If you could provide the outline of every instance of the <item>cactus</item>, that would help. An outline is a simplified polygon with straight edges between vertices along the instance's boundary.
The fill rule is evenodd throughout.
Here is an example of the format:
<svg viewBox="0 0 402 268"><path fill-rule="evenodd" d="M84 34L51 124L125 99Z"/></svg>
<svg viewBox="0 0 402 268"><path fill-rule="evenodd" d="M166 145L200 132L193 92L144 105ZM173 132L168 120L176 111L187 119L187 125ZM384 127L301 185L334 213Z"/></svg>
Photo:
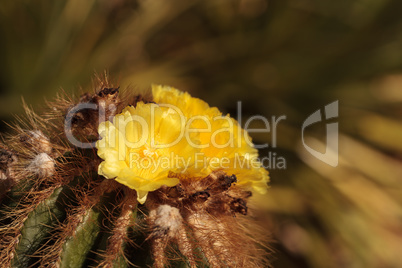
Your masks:
<svg viewBox="0 0 402 268"><path fill-rule="evenodd" d="M17 119L11 134L4 136L0 145L0 196L1 200L0 215L0 267L146 267L151 265L155 267L263 267L267 265L263 238L248 210L247 202L251 194L250 187L242 186L236 174L224 169L212 170L208 173L185 173L169 170L166 178L176 181L173 186L161 185L146 192L146 200L140 197L140 189L122 180L110 178L99 167L103 159L99 147L99 126L104 121L112 120L126 108L155 102L156 98L149 94L142 96L128 89L122 93L105 78L99 78L92 93L85 93L77 101L62 93L53 101L47 103L48 108L39 116L25 105L26 117ZM69 136L74 138L76 142L93 145L84 148L71 143ZM87 108L75 111L76 104L85 104ZM261 182L266 184L266 179Z"/></svg>

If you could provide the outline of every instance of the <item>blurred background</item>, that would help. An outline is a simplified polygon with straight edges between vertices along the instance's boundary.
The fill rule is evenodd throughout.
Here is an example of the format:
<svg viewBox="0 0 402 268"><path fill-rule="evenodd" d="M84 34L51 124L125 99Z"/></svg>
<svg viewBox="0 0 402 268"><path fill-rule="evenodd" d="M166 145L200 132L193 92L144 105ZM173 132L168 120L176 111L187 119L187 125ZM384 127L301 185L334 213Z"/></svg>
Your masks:
<svg viewBox="0 0 402 268"><path fill-rule="evenodd" d="M276 131L276 147L272 142L272 133L253 133L255 143L269 143L270 147L260 151L262 157L271 156L270 189L267 195L254 197L262 210L257 214L266 230L272 234L274 252L271 257L273 266L279 268L308 267L401 267L402 259L402 1L398 0L191 0L84 0L55 1L51 0L3 0L0 4L0 107L1 131L7 131L6 122L11 122L13 115L22 113L21 96L36 109L40 110L45 98L52 99L61 88L68 92L78 92L79 88L90 89L95 72L101 74L106 70L114 82L122 87L131 85L141 90L149 88L151 83L166 84L184 90L237 117L237 101L242 101L242 122L253 115L262 115L269 119L283 115L287 118L279 122ZM338 99L340 117L330 122L339 122L339 165L335 168L317 160L301 144L301 127L304 120L315 111ZM321 150L325 144L325 121L310 127L305 134L310 146ZM263 126L260 120L250 124L256 128Z"/></svg>

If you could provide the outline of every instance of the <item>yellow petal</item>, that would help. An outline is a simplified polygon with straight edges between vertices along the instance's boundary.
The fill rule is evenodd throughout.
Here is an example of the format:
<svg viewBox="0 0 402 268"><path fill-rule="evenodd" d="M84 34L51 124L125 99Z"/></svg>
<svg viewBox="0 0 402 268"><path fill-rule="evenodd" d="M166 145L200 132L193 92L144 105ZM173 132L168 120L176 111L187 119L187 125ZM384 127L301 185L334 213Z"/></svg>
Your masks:
<svg viewBox="0 0 402 268"><path fill-rule="evenodd" d="M146 191L138 191L137 189L137 199L140 204L144 204L147 198L148 192Z"/></svg>

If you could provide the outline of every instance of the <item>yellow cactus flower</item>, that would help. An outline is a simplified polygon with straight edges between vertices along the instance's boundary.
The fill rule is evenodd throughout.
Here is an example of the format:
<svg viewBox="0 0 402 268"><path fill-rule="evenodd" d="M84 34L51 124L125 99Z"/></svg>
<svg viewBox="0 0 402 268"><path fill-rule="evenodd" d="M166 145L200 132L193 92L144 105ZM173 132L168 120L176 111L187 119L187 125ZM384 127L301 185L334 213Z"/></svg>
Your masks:
<svg viewBox="0 0 402 268"><path fill-rule="evenodd" d="M148 192L154 191L165 185L170 187L179 183L179 179L168 175L171 174L184 174L180 179L197 179L207 176L213 171L223 170L228 174L233 174L237 176L238 184L248 190L252 190L264 193L267 187L268 173L258 160L258 153L251 143L248 135L235 120L228 115L224 116L217 108L211 107L203 101L192 97L188 94L169 87L153 86L154 101L158 104L146 104L139 102L135 108L131 106L125 108L122 113L115 116L112 122L104 122L99 125L98 131L102 139L97 142L98 154L104 161L100 164L98 172L106 178L115 180L131 188L136 190L138 202L144 203L147 197Z"/></svg>

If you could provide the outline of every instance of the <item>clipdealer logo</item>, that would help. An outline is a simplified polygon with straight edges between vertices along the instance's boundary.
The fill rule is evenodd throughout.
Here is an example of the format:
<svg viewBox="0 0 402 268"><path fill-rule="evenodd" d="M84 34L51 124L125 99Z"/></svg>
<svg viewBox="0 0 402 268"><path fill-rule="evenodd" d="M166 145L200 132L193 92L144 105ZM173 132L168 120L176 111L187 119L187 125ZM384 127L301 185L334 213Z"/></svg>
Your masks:
<svg viewBox="0 0 402 268"><path fill-rule="evenodd" d="M326 124L326 149L324 153L315 150L306 144L305 139L304 132L307 127L319 122L323 121L322 116L322 111L325 116L325 120L333 119L334 118L338 118L339 112L339 105L338 101L334 101L324 107L323 111L320 109L311 114L304 122L302 126L302 141L303 145L308 152L315 157L321 161L333 167L338 166L338 147L339 135L338 122Z"/></svg>
<svg viewBox="0 0 402 268"><path fill-rule="evenodd" d="M319 160L333 167L338 166L338 122L330 122L326 124L326 149L324 153L318 151L307 145L305 131L309 127L324 120L329 120L333 121L334 118L338 118L339 109L338 101L334 101L323 108L317 110L309 116L303 123L301 129L301 135L302 143L307 152ZM286 115L276 116L272 116L270 120L262 115L254 115L250 117L242 125L242 105L240 100L237 105L237 121L239 125L243 127L245 131L251 134L258 133L265 133L270 134L271 139L269 143L267 139L263 144L252 143L248 136L244 136L246 142L258 149L270 148L275 149L277 146L277 129L280 122L287 119ZM72 133L72 122L75 115L84 110L96 110L99 114L99 121L113 120L110 118L106 118L105 105L98 105L91 103L82 103L69 110L65 120L65 134L71 143L80 148L94 148L96 142L83 142L78 140ZM286 169L287 166L285 157L279 155L273 151L269 151L265 157L260 155L259 160L264 167L268 169ZM217 130L217 132L228 131L229 134L234 130L232 126L222 130ZM234 140L229 140L227 144L228 148L230 144L235 144ZM219 117L215 120L221 120L226 119L226 117ZM180 112L179 107L173 107L175 111ZM144 126L146 130L151 128L152 126ZM137 116L131 120L142 119ZM108 111L117 107L108 107ZM252 128L252 124L258 126L257 128ZM199 120L203 118L192 118ZM210 137L215 137L215 133ZM218 144L215 147L222 146ZM210 123L207 119L205 122ZM191 140L187 141L191 144ZM210 146L208 144L202 146Z"/></svg>

